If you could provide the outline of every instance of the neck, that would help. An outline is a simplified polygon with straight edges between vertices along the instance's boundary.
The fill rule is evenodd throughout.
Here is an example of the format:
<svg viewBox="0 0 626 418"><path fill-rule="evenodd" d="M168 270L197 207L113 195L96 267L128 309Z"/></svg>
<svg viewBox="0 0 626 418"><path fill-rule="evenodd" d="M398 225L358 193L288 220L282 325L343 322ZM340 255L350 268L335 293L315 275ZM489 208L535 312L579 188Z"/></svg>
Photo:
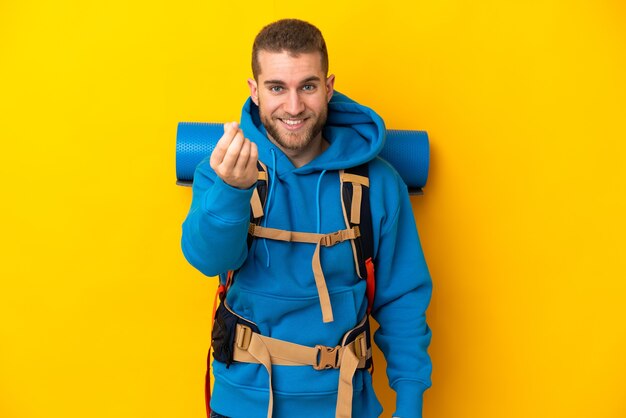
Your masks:
<svg viewBox="0 0 626 418"><path fill-rule="evenodd" d="M329 142L325 139L320 134L318 138L314 139L308 146L300 150L296 150L286 149L272 139L271 140L288 158L294 166L294 167L299 168L307 164L325 151L330 146Z"/></svg>

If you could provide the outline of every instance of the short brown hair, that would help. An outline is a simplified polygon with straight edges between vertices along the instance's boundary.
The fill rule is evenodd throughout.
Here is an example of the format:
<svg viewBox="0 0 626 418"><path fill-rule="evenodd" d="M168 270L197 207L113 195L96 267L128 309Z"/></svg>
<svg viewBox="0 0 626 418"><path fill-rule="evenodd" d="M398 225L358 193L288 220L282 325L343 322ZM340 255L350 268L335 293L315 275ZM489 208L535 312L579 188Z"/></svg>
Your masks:
<svg viewBox="0 0 626 418"><path fill-rule="evenodd" d="M328 71L328 54L325 41L320 30L310 23L296 19L283 19L270 24L264 27L257 35L254 41L252 52L252 70L254 78L256 81L261 71L258 59L258 55L261 50L278 53L285 51L293 55L297 55L301 53L320 52L321 56L322 69L326 75Z"/></svg>

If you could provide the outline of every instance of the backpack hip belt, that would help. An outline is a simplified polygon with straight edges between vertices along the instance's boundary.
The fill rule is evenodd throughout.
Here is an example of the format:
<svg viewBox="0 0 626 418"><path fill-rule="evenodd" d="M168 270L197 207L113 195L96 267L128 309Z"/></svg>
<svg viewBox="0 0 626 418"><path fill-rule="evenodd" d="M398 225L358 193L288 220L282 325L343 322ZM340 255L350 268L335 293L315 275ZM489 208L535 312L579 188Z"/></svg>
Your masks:
<svg viewBox="0 0 626 418"><path fill-rule="evenodd" d="M368 315L354 328L344 334L340 344L333 347L318 345L311 347L260 335L257 325L236 314L223 301L216 313L213 336L214 359L226 363L228 367L234 362L262 364L268 373L269 381L269 400L267 417L271 418L273 409L272 365L295 366L310 366L319 371L331 369L339 369L339 380L336 413L335 418L351 418L353 390L352 380L357 369L370 369L372 354Z"/></svg>

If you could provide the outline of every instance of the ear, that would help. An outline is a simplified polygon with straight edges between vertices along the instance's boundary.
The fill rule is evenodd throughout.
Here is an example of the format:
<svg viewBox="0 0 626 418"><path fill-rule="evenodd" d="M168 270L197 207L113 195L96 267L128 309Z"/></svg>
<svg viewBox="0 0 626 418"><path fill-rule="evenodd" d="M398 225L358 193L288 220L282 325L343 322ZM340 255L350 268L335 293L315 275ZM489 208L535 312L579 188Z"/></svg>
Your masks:
<svg viewBox="0 0 626 418"><path fill-rule="evenodd" d="M257 83L254 79L250 78L247 81L250 90L250 94L252 101L258 106L259 104Z"/></svg>
<svg viewBox="0 0 626 418"><path fill-rule="evenodd" d="M333 95L334 91L334 86L335 78L334 74L332 74L326 79L327 97L327 101L328 103L331 99Z"/></svg>

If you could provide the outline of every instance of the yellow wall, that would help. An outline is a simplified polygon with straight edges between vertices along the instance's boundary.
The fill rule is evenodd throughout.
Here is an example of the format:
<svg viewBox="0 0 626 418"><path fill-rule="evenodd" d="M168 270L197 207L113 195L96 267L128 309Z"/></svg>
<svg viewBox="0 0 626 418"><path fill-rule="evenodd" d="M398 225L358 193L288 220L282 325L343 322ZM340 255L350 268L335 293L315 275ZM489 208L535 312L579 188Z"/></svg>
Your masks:
<svg viewBox="0 0 626 418"><path fill-rule="evenodd" d="M203 365L208 344L210 307L216 279L206 279L186 263L179 248L180 226L190 202L190 189L175 186L174 168L176 122L236 120L247 90L250 42L263 24L281 17L303 17L318 25L326 35L339 90L379 110L391 128L428 130L433 148L427 195L413 200L416 217L436 289L428 317L433 330L434 386L425 397L426 418L626 417L626 269L625 176L626 156L626 6L619 0L444 1L327 3L208 1L95 2L71 0L48 2L4 0L0 3L0 156L2 245L0 268L0 418L203 417ZM386 379L380 359L375 383L383 390ZM390 416L394 394L385 391L386 418Z"/></svg>

